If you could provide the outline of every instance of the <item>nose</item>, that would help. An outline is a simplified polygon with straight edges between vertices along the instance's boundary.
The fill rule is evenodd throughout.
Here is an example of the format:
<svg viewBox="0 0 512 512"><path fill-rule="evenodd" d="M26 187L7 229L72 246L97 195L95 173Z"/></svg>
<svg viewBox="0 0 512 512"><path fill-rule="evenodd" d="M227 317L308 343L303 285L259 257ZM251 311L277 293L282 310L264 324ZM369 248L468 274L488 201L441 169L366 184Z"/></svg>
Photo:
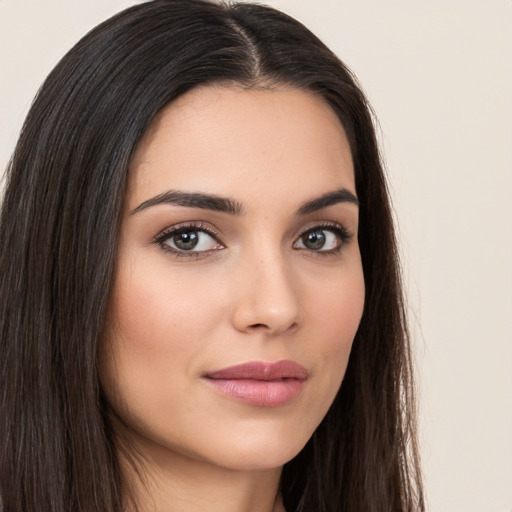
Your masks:
<svg viewBox="0 0 512 512"><path fill-rule="evenodd" d="M297 285L282 258L272 255L251 260L241 269L237 281L238 290L235 294L235 306L233 312L232 323L238 331L248 333L259 333L271 336L278 335L297 327L299 320L300 305L297 290Z"/></svg>

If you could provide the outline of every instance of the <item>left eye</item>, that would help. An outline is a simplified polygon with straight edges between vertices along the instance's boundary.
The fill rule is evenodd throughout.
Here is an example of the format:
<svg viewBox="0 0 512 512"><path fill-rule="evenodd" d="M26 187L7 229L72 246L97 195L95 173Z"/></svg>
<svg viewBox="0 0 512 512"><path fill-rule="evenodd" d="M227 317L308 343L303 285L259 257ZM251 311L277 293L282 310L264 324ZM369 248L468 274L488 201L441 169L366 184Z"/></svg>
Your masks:
<svg viewBox="0 0 512 512"><path fill-rule="evenodd" d="M199 252L217 249L222 247L220 243L211 235L204 231L196 229L188 229L169 234L166 238L161 241L162 245L167 246L169 249L180 252Z"/></svg>
<svg viewBox="0 0 512 512"><path fill-rule="evenodd" d="M314 228L303 233L294 245L294 248L305 249L319 252L324 251L331 251L340 247L342 243L341 236L334 229L320 228Z"/></svg>

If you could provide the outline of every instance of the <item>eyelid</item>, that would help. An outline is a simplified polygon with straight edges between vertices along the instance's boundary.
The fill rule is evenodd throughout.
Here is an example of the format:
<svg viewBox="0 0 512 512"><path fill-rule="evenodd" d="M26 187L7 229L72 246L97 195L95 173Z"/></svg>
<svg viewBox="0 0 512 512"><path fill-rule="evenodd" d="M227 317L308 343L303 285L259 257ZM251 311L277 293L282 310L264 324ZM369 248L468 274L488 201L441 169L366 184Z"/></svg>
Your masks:
<svg viewBox="0 0 512 512"><path fill-rule="evenodd" d="M303 236L309 232L317 230L331 230L339 239L339 246L333 249L327 250L313 250L306 247L297 249L305 250L318 255L327 255L339 252L347 243L349 243L354 236L355 235L343 225L337 222L329 221L324 222L317 222L313 225L309 226L301 231L298 235L293 245L297 244L301 240Z"/></svg>
<svg viewBox="0 0 512 512"><path fill-rule="evenodd" d="M188 251L176 249L166 244L164 242L172 236L183 232L192 231L199 231L205 233L217 241L224 249L225 245L221 239L219 231L212 225L203 221L185 221L165 228L161 231L153 238L152 243L159 246L163 250L180 257L193 257L197 258L209 254L215 250L195 251Z"/></svg>
<svg viewBox="0 0 512 512"><path fill-rule="evenodd" d="M159 246L163 250L172 254L178 257L198 258L207 256L212 253L226 247L219 232L215 227L208 223L203 221L185 221L174 225L167 227L161 231L153 238L152 243ZM331 221L320 222L316 221L300 231L293 244L293 248L299 250L307 251L319 256L326 256L338 253L355 236L345 226L337 222ZM187 231L199 231L205 233L214 239L222 246L221 248L198 251L191 250L189 251L174 248L164 243L172 236ZM329 230L338 238L339 242L338 246L332 249L322 250L323 249L315 250L304 247L296 247L296 244L300 242L302 237L309 232L315 230Z"/></svg>

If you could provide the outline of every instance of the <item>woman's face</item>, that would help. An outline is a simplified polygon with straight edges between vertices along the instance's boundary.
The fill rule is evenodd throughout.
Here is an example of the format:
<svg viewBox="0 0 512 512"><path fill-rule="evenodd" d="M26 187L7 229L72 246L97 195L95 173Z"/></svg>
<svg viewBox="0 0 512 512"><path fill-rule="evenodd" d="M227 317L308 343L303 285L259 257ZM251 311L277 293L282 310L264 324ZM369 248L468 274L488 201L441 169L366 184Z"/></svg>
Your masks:
<svg viewBox="0 0 512 512"><path fill-rule="evenodd" d="M294 89L254 90L218 86L197 88L174 102L158 116L136 151L132 164L119 245L118 262L101 360L102 385L110 404L141 451L161 460L194 461L239 470L278 468L297 454L324 417L340 386L363 308L364 283L357 237L358 211L351 154L344 130L332 109L311 94Z"/></svg>

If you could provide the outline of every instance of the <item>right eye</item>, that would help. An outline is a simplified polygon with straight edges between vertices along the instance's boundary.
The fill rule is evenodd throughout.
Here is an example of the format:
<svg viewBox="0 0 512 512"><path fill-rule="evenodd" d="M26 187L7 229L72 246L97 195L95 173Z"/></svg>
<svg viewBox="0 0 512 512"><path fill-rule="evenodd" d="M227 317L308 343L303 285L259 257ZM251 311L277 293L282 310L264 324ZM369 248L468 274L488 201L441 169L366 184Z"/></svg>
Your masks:
<svg viewBox="0 0 512 512"><path fill-rule="evenodd" d="M154 241L164 249L181 256L197 256L201 253L225 248L217 239L214 234L203 228L199 228L194 226L180 226L180 227L168 229Z"/></svg>

